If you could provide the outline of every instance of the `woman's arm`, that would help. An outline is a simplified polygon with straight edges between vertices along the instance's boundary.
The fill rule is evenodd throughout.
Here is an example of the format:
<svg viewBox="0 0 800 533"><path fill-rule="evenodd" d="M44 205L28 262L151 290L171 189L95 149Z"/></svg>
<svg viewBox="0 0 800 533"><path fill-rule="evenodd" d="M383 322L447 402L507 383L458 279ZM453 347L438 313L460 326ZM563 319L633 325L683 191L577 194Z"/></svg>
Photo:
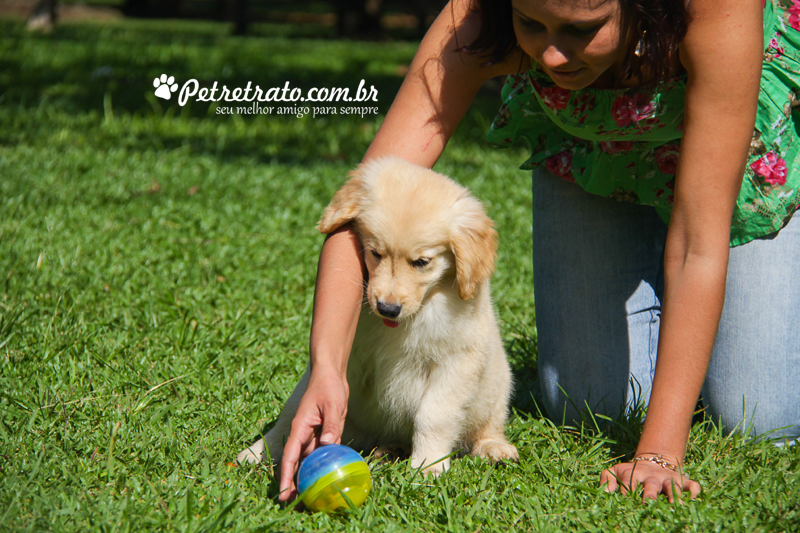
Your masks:
<svg viewBox="0 0 800 533"><path fill-rule="evenodd" d="M517 53L502 64L489 67L482 66L482 59L458 50L473 40L479 28L478 18L469 9L467 0L449 4L444 8L423 39L394 102L363 160L392 155L432 168L483 82L493 77L515 71L522 57ZM346 380L346 369L363 298L364 271L359 239L351 227L345 226L327 238L320 256L310 343L311 374L307 390L298 408L284 451L281 467L280 500L287 501L296 495L293 479L299 460L321 444L340 442L347 407L348 387Z"/></svg>
<svg viewBox="0 0 800 533"><path fill-rule="evenodd" d="M518 49L499 64L487 66L483 58L460 50L475 39L480 28L479 18L471 9L471 0L454 0L445 6L424 37L410 66L409 71L384 121L365 155L364 161L386 155L394 155L429 168L433 166L481 87L488 80L497 76L516 73L523 61L523 53Z"/></svg>
<svg viewBox="0 0 800 533"><path fill-rule="evenodd" d="M758 0L692 0L690 8L693 19L680 50L680 58L688 73L684 127L675 191L674 208L667 236L664 264L665 282L656 372L643 431L637 450L637 456L661 455L670 462L682 466L694 409L704 381L723 306L729 249L730 226L733 208L739 191L755 120L763 49L762 3ZM655 498L661 492L671 500L687 489L693 498L700 490L699 484L649 461L616 465L602 474L601 483L608 483L607 490L614 491L621 482L623 491L632 490L642 484L644 498Z"/></svg>
<svg viewBox="0 0 800 533"><path fill-rule="evenodd" d="M344 226L327 237L321 251L316 282L310 342L310 356L311 374L307 388L293 420L290 434L287 438L280 467L280 501L286 501L297 495L293 481L299 459L314 450L317 446L340 442L346 412L349 388L346 379L346 369L363 298L364 265L359 239L349 226Z"/></svg>

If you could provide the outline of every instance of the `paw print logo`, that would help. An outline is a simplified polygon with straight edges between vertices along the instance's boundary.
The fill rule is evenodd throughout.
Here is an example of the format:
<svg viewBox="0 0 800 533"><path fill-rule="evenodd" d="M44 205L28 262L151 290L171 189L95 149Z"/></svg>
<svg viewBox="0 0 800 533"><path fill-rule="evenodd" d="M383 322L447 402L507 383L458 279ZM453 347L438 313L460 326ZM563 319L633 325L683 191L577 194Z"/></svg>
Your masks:
<svg viewBox="0 0 800 533"><path fill-rule="evenodd" d="M161 75L162 76L154 78L155 95L160 98L167 100L170 100L171 94L177 91L178 87L173 76L167 77L166 73Z"/></svg>

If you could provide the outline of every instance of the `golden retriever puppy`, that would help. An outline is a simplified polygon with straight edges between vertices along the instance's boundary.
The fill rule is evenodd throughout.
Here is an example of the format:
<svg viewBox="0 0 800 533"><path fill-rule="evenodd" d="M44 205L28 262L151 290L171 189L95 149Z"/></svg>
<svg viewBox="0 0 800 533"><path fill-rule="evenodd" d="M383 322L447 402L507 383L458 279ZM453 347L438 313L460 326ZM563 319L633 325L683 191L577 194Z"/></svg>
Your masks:
<svg viewBox="0 0 800 533"><path fill-rule="evenodd" d="M481 203L463 188L445 176L397 158L384 158L362 164L332 199L317 228L326 234L350 222L361 238L368 273L367 304L362 309L347 370L350 393L342 443L367 452L383 445L411 448L411 466L436 475L449 468L449 455L459 448L494 461L518 459L517 450L504 437L512 375L504 351L491 298L489 282L496 253L496 232ZM267 448L272 461L280 465L284 443L309 378L308 368L270 432L236 457L239 462L260 462Z"/></svg>

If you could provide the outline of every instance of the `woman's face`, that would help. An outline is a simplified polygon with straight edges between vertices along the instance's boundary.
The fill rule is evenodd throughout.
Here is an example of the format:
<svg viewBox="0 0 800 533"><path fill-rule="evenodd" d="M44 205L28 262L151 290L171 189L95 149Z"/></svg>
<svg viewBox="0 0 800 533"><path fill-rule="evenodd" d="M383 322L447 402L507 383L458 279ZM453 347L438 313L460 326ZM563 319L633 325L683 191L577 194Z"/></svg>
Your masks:
<svg viewBox="0 0 800 533"><path fill-rule="evenodd" d="M512 0L514 30L520 46L558 86L567 89L579 89L592 85L603 86L613 83L614 76L624 58L627 47L621 35L621 12L618 0Z"/></svg>

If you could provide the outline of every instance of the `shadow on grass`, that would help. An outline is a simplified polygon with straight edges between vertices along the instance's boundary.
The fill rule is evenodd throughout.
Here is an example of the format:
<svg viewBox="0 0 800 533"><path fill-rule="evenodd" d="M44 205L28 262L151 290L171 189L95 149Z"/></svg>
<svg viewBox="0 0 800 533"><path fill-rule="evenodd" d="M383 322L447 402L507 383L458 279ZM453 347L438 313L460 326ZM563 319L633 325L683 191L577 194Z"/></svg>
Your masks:
<svg viewBox="0 0 800 533"><path fill-rule="evenodd" d="M514 392L511 405L519 414L535 420L548 419L565 434L571 434L579 438L599 439L605 442L605 446L614 457L631 457L635 451L640 436L645 415L645 406L636 399L634 408L625 410L622 406L614 416L598 414L596 409L580 408L573 404L575 411L580 413L580 421L556 420L549 417L544 407L542 393L538 375L538 348L536 338L523 334L516 334L505 346L514 378Z"/></svg>
<svg viewBox="0 0 800 533"><path fill-rule="evenodd" d="M634 397L634 407L628 408L620 406L616 414L602 414L598 412L598 408L592 409L585 408L579 409L573 404L580 415L580 421L553 421L562 433L574 435L578 439L588 439L601 441L611 457L617 458L621 461L628 461L634 457L639 443L646 415L646 404L638 397ZM699 399L692 421L692 426L711 428L711 433L719 432L714 427L714 423L706 415L702 400Z"/></svg>
<svg viewBox="0 0 800 533"><path fill-rule="evenodd" d="M518 334L505 343L505 349L512 371L514 383L514 389L511 404L513 409L531 418L543 418L545 414L538 376L537 353L537 343L536 339L524 334Z"/></svg>

